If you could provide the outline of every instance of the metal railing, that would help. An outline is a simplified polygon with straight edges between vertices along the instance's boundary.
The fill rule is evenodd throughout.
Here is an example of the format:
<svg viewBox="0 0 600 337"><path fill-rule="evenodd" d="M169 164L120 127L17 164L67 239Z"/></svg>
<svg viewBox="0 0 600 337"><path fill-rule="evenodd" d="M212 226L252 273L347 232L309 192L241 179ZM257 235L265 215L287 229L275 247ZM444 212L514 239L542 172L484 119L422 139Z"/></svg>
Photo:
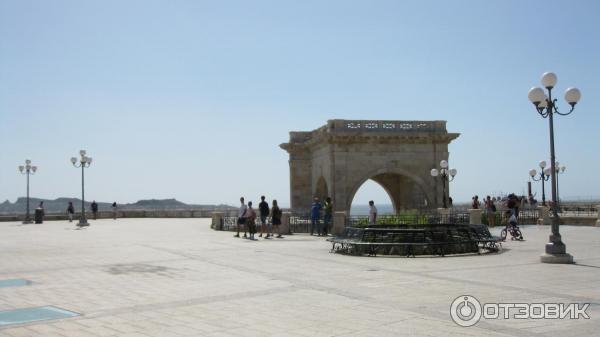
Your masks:
<svg viewBox="0 0 600 337"><path fill-rule="evenodd" d="M435 212L419 212L416 213L380 215L377 217L376 226L412 225L423 224L469 224L469 212L452 212L448 214L443 214ZM346 226L355 227L366 227L371 226L368 216L349 216L347 220Z"/></svg>

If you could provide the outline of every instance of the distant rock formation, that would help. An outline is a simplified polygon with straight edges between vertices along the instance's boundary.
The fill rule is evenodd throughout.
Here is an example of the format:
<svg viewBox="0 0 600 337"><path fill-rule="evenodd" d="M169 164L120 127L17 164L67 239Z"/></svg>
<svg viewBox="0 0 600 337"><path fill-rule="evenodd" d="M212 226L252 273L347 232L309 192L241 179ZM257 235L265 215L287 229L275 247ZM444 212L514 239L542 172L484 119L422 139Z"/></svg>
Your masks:
<svg viewBox="0 0 600 337"><path fill-rule="evenodd" d="M120 210L170 210L193 209L197 210L210 209L223 210L234 209L234 207L227 205L201 205L187 204L172 198L170 199L154 199L140 200L134 203L118 205ZM69 201L73 202L76 211L81 210L81 199L75 198L62 197L53 200L36 198L30 198L30 209L32 212L43 201L46 213L62 213L66 212ZM19 197L14 204L7 200L0 204L0 214L17 214L24 213L26 208L26 197ZM100 211L104 211L111 210L112 202L97 202ZM86 201L85 206L86 210L91 210L91 201Z"/></svg>

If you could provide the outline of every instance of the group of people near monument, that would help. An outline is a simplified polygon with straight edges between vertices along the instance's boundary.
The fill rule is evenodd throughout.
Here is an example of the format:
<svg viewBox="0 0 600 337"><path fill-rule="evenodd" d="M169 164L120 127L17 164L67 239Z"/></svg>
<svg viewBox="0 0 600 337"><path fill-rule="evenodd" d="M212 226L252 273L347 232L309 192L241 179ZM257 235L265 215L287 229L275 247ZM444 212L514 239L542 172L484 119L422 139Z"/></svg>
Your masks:
<svg viewBox="0 0 600 337"><path fill-rule="evenodd" d="M244 231L243 237L248 239L255 240L255 235L257 232L257 223L256 225L257 216L260 220L260 232L259 237L263 237L263 233L265 239L276 237L277 238L283 238L280 231L282 212L277 203L277 199L272 201L272 205L269 209L269 205L265 200L265 196L261 196L261 201L258 207L258 216L251 200L246 205L244 197L240 197L240 206L238 210L237 225L237 234L233 237L240 237L240 227L243 227ZM267 221L269 216L271 216L271 222ZM276 232L277 236L273 236Z"/></svg>
<svg viewBox="0 0 600 337"><path fill-rule="evenodd" d="M261 196L261 201L258 206L258 213L253 207L253 201L246 202L244 197L240 197L240 206L237 213L236 232L235 237L239 238L241 230L243 229L243 238L255 240L255 235L260 227L260 232L259 237L263 237L267 239L275 237L278 238L284 238L281 234L282 210L278 205L277 200L273 200L271 208L266 200L265 196ZM322 204L317 196L312 203L309 211L310 221L310 235L325 236L331 233L333 216L333 203L331 197L326 197ZM369 224L374 225L377 221L377 209L372 199L369 203ZM257 218L260 221L259 228L257 224ZM267 221L270 215L271 221Z"/></svg>

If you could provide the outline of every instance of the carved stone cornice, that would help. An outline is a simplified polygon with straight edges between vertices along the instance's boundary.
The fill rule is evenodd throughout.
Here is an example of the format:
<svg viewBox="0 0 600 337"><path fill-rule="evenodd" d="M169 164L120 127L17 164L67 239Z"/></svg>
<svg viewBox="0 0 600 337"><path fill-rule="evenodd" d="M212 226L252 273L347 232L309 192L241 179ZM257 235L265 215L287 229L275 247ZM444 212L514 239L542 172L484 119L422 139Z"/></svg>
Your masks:
<svg viewBox="0 0 600 337"><path fill-rule="evenodd" d="M355 144L430 144L434 143L447 144L458 137L460 133L448 133L445 127L446 121L364 121L330 120L328 124L310 132L290 132L290 142L281 144L280 147L290 153L300 154L301 152L310 151L316 147L328 144L344 145Z"/></svg>

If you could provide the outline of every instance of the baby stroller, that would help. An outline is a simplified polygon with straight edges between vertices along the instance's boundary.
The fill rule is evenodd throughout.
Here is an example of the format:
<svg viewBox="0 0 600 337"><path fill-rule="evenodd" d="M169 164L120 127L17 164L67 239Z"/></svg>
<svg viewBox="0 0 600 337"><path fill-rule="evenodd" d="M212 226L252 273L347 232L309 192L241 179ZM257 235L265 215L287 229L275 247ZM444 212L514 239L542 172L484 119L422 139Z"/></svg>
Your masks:
<svg viewBox="0 0 600 337"><path fill-rule="evenodd" d="M501 237L504 242L509 232L511 236L511 240L523 240L523 237L517 223L517 219L515 215L511 213L511 215L506 226L501 232Z"/></svg>

